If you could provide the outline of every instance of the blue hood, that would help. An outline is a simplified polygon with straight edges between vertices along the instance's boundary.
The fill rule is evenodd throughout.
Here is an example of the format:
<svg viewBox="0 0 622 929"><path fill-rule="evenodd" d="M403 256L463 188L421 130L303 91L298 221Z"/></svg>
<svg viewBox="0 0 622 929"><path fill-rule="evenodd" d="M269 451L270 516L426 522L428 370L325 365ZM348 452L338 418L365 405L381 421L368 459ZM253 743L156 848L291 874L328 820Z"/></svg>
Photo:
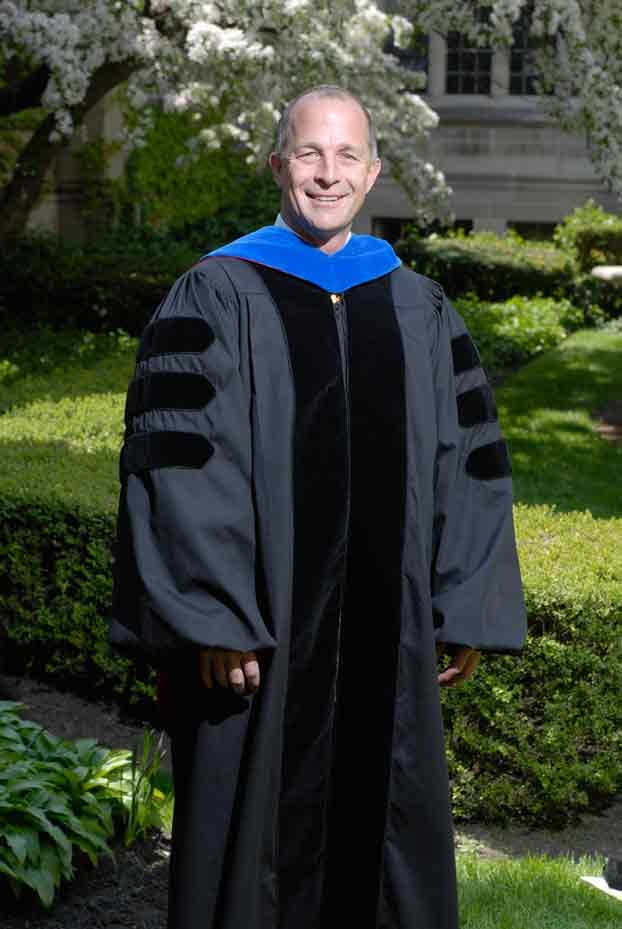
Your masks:
<svg viewBox="0 0 622 929"><path fill-rule="evenodd" d="M235 257L275 269L309 282L331 293L339 293L384 275L396 269L402 263L391 246L383 240L368 235L352 235L348 243L336 253L329 255L303 240L289 229L275 226L266 226L208 254L204 258L215 256Z"/></svg>

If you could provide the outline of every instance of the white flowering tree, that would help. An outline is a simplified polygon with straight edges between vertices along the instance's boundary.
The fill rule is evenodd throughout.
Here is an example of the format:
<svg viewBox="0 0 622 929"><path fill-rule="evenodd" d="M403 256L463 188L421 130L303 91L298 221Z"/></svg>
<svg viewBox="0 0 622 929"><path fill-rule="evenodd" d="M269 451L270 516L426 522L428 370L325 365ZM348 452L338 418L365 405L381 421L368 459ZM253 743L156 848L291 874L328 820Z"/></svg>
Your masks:
<svg viewBox="0 0 622 929"><path fill-rule="evenodd" d="M40 195L46 170L91 108L111 89L128 82L127 103L146 119L153 104L197 114L196 150L218 146L223 139L234 139L249 149L249 158L263 159L270 149L280 108L287 99L307 86L320 81L336 81L357 90L378 116L384 155L415 201L423 218L447 212L447 192L442 175L417 155L414 143L436 125L437 117L417 94L426 77L402 69L397 58L384 50L391 28L398 42L407 40L411 28L402 18L382 13L371 0L261 0L40 0L0 0L0 31L5 82L0 88L0 117L39 107L43 118L21 152L14 173L0 196L0 239L20 233ZM222 112L222 123L201 129L201 114Z"/></svg>
<svg viewBox="0 0 622 929"><path fill-rule="evenodd" d="M567 128L585 132L596 168L616 192L622 193L622 20L619 0L390 0L390 16L368 0L39 0L0 0L0 72L0 118L35 108L42 118L21 152L12 176L0 195L0 239L20 232L40 195L46 171L90 109L112 88L128 83L127 103L145 119L154 105L193 112L197 119L196 152L231 137L249 149L249 158L262 159L269 150L282 103L306 86L323 81L336 81L357 90L376 115L385 163L411 196L422 220L448 215L448 193L442 174L416 154L416 142L438 124L436 115L417 93L425 84L425 75L401 67L398 58L386 49L391 30L396 45L408 44L413 30L463 31L482 44L511 44L513 23L528 9L538 49L543 105ZM222 123L201 129L201 115L216 110L222 114Z"/></svg>
<svg viewBox="0 0 622 929"><path fill-rule="evenodd" d="M622 0L394 0L391 7L416 20L421 28L445 34L452 30L468 34L478 45L496 47L511 46L513 39L513 26L525 16L532 42L540 104L563 128L584 135L596 172L618 196L622 198Z"/></svg>

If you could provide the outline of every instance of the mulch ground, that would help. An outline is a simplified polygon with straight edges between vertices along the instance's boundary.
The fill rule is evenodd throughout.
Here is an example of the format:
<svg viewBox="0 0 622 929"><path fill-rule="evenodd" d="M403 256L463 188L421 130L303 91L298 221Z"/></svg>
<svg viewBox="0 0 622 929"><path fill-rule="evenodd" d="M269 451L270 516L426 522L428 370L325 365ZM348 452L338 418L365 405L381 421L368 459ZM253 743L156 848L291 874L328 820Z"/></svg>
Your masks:
<svg viewBox="0 0 622 929"><path fill-rule="evenodd" d="M0 900L0 929L165 929L169 841L166 836L159 835L135 844L129 849L115 848L115 859L102 859L96 870L87 864L80 867L75 880L64 888L51 912L45 913L36 905L16 905L12 898ZM474 849L478 854L490 858L512 857L527 854L568 855L576 858L588 853L622 858L622 802L611 807L604 815L585 817L580 824L562 831L530 830L513 827L505 829L474 824L458 827L456 839L459 849ZM45 683L0 675L0 690L25 703L24 715L64 738L92 737L111 747L140 746L144 730L141 725L121 718L115 706L92 702L58 690Z"/></svg>

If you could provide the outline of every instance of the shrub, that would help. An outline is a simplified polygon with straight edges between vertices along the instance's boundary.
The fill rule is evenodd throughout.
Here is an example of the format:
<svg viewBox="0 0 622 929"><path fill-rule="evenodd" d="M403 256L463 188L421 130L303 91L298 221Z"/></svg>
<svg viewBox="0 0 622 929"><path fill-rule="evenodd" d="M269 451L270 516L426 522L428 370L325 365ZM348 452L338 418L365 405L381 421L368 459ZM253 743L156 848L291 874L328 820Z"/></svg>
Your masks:
<svg viewBox="0 0 622 929"><path fill-rule="evenodd" d="M531 298L516 296L502 303L484 303L473 295L455 300L455 304L465 321L482 356L484 366L490 371L524 364L533 357L555 346L565 339L569 333L583 324L583 313L567 301L541 297Z"/></svg>
<svg viewBox="0 0 622 929"><path fill-rule="evenodd" d="M558 299L566 299L583 311L586 324L598 323L604 317L622 314L622 291L580 270L574 262L572 252L566 252L555 244L527 242L509 232L504 238L488 233L439 237L435 234L423 239L414 230L395 246L404 262L415 270L438 281L453 300L468 294L477 296L481 301L500 302L519 294L525 297L546 296Z"/></svg>
<svg viewBox="0 0 622 929"><path fill-rule="evenodd" d="M578 269L583 272L588 272L597 264L622 264L622 216L608 213L591 199L583 206L578 208L557 226L554 235L554 241L562 251L571 256L576 262Z"/></svg>
<svg viewBox="0 0 622 929"><path fill-rule="evenodd" d="M133 334L139 334L175 279L201 256L196 250L169 238L152 236L148 239L119 238L101 241L97 246L79 247L47 234L38 233L6 245L0 256L0 323L4 326L17 323L24 325L46 324L58 328L76 326L93 331L122 329Z"/></svg>
<svg viewBox="0 0 622 929"><path fill-rule="evenodd" d="M492 233L483 233L442 237L434 235L422 239L414 230L396 245L398 253L404 262L415 270L438 281L452 299L468 293L476 294L482 300L498 301L507 299L518 293L524 296L540 295L553 296L560 294L571 283L572 269L570 260L558 249L547 243L527 243L511 233L502 238Z"/></svg>
<svg viewBox="0 0 622 929"><path fill-rule="evenodd" d="M161 824L159 816L165 796L156 790L146 791L142 783L157 771L158 762L144 756L140 760L147 766L139 773L140 762L129 750L109 750L98 745L95 740L66 741L47 732L39 725L20 718L20 704L6 701L0 704L0 875L18 897L25 887L34 892L45 906L50 906L62 881L73 878L76 853L80 853L95 864L100 856L112 853L109 842L132 822L131 840Z"/></svg>

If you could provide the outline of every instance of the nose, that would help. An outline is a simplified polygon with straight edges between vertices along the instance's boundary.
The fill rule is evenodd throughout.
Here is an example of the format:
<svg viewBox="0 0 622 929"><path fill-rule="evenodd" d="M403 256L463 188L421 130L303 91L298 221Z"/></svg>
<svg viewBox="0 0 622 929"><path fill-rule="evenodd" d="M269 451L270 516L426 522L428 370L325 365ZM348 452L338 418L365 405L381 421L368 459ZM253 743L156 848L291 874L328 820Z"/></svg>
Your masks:
<svg viewBox="0 0 622 929"><path fill-rule="evenodd" d="M330 187L339 182L339 168L337 159L335 155L330 153L324 153L317 163L316 170L316 175L315 179L318 184L325 187Z"/></svg>

